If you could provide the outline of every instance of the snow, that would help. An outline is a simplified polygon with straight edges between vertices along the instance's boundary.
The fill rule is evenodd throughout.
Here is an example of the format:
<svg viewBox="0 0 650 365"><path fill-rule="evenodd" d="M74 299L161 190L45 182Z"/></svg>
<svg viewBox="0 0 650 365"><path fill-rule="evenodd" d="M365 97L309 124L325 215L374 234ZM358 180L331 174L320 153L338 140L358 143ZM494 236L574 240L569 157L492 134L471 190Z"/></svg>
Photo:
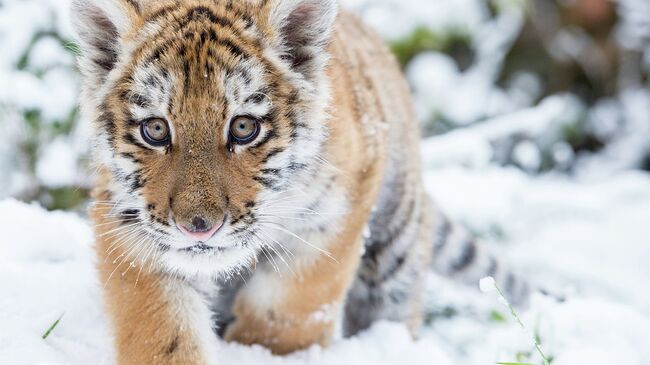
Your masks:
<svg viewBox="0 0 650 365"><path fill-rule="evenodd" d="M498 78L502 63L510 46L523 25L523 9L515 5L507 7L493 20L489 18L485 2L455 1L417 2L417 6L409 2L400 2L399 9L393 9L380 2L384 10L390 12L391 25L388 29L395 27L394 19L399 19L401 12L407 12L410 16L409 24L413 27L418 26L418 18L424 15L431 23L419 24L434 30L450 32L463 30L473 42L476 59L469 69L461 72L451 57L437 52L427 52L419 55L408 65L406 73L413 88L417 110L421 119L426 121L436 116L460 125L464 125L530 105L535 95L522 95L515 92L509 93L494 84ZM443 14L447 22L437 22L432 14ZM470 23L456 23L458 15ZM373 25L372 17L364 16ZM380 32L387 27L377 26ZM384 36L391 39L390 34Z"/></svg>
<svg viewBox="0 0 650 365"><path fill-rule="evenodd" d="M61 364L110 364L109 338L100 304L100 288L96 282L91 247L92 237L91 230L85 221L70 213L47 213L40 207L27 205L11 200L0 202L0 229L3 233L0 243L0 285L3 293L0 297L0 322L2 326L0 333L0 364L36 364L40 363ZM66 314L46 342L40 338L45 331L62 313Z"/></svg>
<svg viewBox="0 0 650 365"><path fill-rule="evenodd" d="M417 27L424 27L441 31L458 30L470 33L477 31L481 23L489 14L486 4L483 0L442 0L432 1L410 0L342 0L341 2L348 8L361 15L365 21L376 28L382 36L388 39L398 39L408 34Z"/></svg>
<svg viewBox="0 0 650 365"><path fill-rule="evenodd" d="M38 160L36 167L36 172L38 179L48 186L53 187L61 187L74 185L78 178L77 153L67 140L62 139L64 138L59 138L46 147L42 152L42 156Z"/></svg>
<svg viewBox="0 0 650 365"><path fill-rule="evenodd" d="M644 335L650 332L650 293L647 289L650 255L649 236L650 178L647 174L630 172L595 182L572 180L560 176L532 177L519 170L489 164L481 167L451 165L428 170L426 177L427 187L448 214L482 234L483 239L534 281L556 288L567 296L565 303L541 296L534 297L530 308L519 311L523 322L540 337L544 351L555 359L554 364L605 364L648 365L650 354ZM95 278L91 230L86 220L72 213L48 212L37 206L6 199L0 203L0 231L4 232L0 244L0 323L11 331L0 331L0 363L23 364L64 364L111 363L112 354L110 338L100 299L100 285ZM531 341L499 303L496 294L460 286L432 274L427 290L427 309L454 307L457 313L451 317L439 316L424 328L421 338L413 341L403 325L383 322L354 338L337 340L327 350L317 347L285 357L275 357L263 348L220 343L223 364L330 364L342 361L352 364L484 364L515 360L517 354L531 354L525 361L541 364ZM66 314L47 340L42 340L40 336L62 313ZM494 321L489 318L495 310L506 320ZM485 290L490 285L487 279L480 284Z"/></svg>
<svg viewBox="0 0 650 365"><path fill-rule="evenodd" d="M496 290L496 283L494 278L492 277L484 277L486 278L482 278L479 282L479 286L480 290L484 293L488 293L492 292Z"/></svg>

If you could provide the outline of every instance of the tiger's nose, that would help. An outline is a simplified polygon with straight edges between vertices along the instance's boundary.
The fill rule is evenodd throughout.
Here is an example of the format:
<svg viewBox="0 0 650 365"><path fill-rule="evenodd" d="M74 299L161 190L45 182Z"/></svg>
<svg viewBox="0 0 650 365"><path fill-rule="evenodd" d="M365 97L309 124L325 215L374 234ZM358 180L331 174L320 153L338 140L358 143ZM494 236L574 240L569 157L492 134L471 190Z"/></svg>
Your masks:
<svg viewBox="0 0 650 365"><path fill-rule="evenodd" d="M207 219L203 217L199 216L194 216L191 220L189 225L185 225L181 223L177 222L177 226L181 232L192 240L197 241L204 242L208 240L220 229L223 224L224 220L222 219L218 224L213 224Z"/></svg>
<svg viewBox="0 0 650 365"><path fill-rule="evenodd" d="M191 222L191 227L192 227L191 231L196 232L204 232L209 231L212 226L202 217L198 216L194 216Z"/></svg>

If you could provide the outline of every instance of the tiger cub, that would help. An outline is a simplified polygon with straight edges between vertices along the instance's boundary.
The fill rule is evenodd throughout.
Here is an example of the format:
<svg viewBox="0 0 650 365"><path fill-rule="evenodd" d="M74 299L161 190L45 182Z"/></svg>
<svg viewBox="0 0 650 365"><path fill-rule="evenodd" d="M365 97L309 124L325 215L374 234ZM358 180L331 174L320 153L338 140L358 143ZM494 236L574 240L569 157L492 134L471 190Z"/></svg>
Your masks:
<svg viewBox="0 0 650 365"><path fill-rule="evenodd" d="M93 122L93 151L98 173L91 216L95 224L97 264L114 333L118 364L216 364L217 321L212 312L220 297L218 284L245 280L229 307L233 320L221 328L227 340L266 346L279 355L317 344L328 345L340 321L344 334L352 335L381 319L405 322L415 334L421 321L423 283L429 268L472 282L485 273L496 275L510 287L525 291L501 265L435 210L423 188L419 154L420 133L407 86L393 57L380 39L354 16L338 10L336 0L73 0L73 17L82 49L79 64L83 79L81 105L84 118Z"/></svg>

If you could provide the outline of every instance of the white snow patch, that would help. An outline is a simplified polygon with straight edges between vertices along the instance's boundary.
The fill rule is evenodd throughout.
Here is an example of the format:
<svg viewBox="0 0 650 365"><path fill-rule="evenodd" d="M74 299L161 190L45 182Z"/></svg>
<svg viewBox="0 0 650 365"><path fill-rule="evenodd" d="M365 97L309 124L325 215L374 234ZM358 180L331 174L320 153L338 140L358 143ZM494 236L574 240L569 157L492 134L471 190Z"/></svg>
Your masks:
<svg viewBox="0 0 650 365"><path fill-rule="evenodd" d="M479 282L479 286L480 290L484 293L490 293L495 291L496 289L496 283L494 278L492 277L484 277L486 278L482 278Z"/></svg>
<svg viewBox="0 0 650 365"><path fill-rule="evenodd" d="M46 186L55 188L74 185L78 179L78 169L77 158L78 154L67 140L60 138L46 146L37 162L36 169L37 178Z"/></svg>

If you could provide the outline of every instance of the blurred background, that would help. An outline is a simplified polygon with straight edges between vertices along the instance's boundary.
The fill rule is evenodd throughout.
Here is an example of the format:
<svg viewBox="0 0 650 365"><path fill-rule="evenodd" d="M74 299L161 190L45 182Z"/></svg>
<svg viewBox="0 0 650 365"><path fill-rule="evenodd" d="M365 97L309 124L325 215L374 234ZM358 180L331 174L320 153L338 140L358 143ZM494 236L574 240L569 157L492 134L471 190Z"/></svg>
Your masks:
<svg viewBox="0 0 650 365"><path fill-rule="evenodd" d="M424 134L422 149L426 187L448 216L461 223L532 281L565 294L568 301L559 303L550 298L536 297L522 316L555 365L650 365L650 351L646 339L650 329L650 224L650 0L341 0L343 6L361 16L387 40L410 83ZM69 18L70 0L0 0L0 263L0 300L0 327L12 330L0 331L0 363L29 363L57 359L62 363L95 364L98 358L110 359L111 350L92 262L92 231L85 217L93 172L89 157L89 123L79 118L77 103L79 77L75 65L76 46ZM427 288L426 325L420 342L413 342L403 325L380 324L359 338L342 342L325 352L314 351L291 358L287 363L332 364L344 359L356 364L493 364L500 361L542 364L530 338L494 296L483 295L432 274ZM225 363L282 363L266 352L230 346L222 349ZM50 340L41 340L42 331L65 311L66 315Z"/></svg>
<svg viewBox="0 0 650 365"><path fill-rule="evenodd" d="M530 174L564 174L581 177L601 176L627 169L650 170L650 95L648 87L650 66L650 1L640 0L344 0L343 5L359 14L385 37L408 76L426 136L442 135L455 130L477 128L489 131L490 162L514 166ZM90 186L88 152L88 123L79 119L77 107L78 79L74 59L76 48L68 17L68 0L0 0L0 198L11 196L27 202L36 201L49 209L80 210L86 200ZM490 123L500 123L500 128L490 127ZM503 121L505 115L515 120ZM466 144L467 149L480 147Z"/></svg>

